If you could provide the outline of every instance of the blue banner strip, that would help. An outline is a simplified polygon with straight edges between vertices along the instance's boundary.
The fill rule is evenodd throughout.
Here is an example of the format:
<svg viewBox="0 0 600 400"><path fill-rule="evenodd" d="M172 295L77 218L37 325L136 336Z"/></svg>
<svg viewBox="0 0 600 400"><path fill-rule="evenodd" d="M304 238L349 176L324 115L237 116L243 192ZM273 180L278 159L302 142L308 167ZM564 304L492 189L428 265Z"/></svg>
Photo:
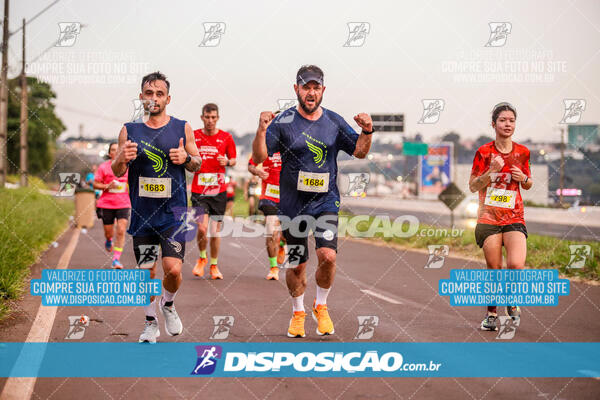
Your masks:
<svg viewBox="0 0 600 400"><path fill-rule="evenodd" d="M159 343L155 344L121 343L0 343L0 377L7 377L268 377L572 377L600 377L600 343L353 343L305 343L295 342L259 343L221 342L217 343Z"/></svg>

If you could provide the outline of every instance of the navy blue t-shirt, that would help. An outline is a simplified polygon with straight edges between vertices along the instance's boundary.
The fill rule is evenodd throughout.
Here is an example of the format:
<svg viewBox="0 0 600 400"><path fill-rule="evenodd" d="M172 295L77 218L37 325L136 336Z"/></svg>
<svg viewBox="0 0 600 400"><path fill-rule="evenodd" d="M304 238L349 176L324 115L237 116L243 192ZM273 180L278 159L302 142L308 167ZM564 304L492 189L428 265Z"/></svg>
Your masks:
<svg viewBox="0 0 600 400"><path fill-rule="evenodd" d="M266 143L269 157L277 152L281 152L282 168L280 175L280 198L279 209L281 214L293 218L298 215L306 215L317 216L326 212L338 213L340 196L337 185L337 157L340 149L352 156L355 150L358 135L350 125L337 113L324 108L322 116L316 121L307 120L294 108L290 108L278 115L269 126L266 133Z"/></svg>

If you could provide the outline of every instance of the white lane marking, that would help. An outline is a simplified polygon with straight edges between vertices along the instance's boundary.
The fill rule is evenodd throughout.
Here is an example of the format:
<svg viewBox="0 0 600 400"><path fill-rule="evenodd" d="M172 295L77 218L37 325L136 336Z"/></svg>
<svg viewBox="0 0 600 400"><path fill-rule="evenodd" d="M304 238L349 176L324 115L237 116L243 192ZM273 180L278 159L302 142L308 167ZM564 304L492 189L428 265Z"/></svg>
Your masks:
<svg viewBox="0 0 600 400"><path fill-rule="evenodd" d="M40 304L38 311L25 342L38 342L47 343L49 338L57 310L57 306L43 306ZM30 399L32 395L37 377L9 377L0 396L0 400ZM13 371L23 368L24 364L28 364L27 369L31 370L32 366L37 371L43 359L44 353L32 355L30 351L22 350L13 367ZM67 269L71 258L78 242L81 231L79 228L75 228L73 233L65 250L61 256L57 264L56 269Z"/></svg>
<svg viewBox="0 0 600 400"><path fill-rule="evenodd" d="M390 297L384 295L367 289L361 289L361 293L362 292L368 295L375 297L393 304L401 304L403 303L399 301Z"/></svg>
<svg viewBox="0 0 600 400"><path fill-rule="evenodd" d="M238 248L241 248L241 245L238 244L233 242L229 242L231 246Z"/></svg>

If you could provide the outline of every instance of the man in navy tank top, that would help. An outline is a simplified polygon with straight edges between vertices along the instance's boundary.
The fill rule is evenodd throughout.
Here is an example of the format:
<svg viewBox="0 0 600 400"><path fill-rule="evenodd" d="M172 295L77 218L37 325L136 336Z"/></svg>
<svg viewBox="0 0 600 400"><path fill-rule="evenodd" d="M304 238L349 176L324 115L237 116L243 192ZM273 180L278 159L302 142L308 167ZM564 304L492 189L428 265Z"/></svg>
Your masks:
<svg viewBox="0 0 600 400"><path fill-rule="evenodd" d="M131 220L128 233L132 235L135 257L139 268L150 267L151 278L155 277L158 258L157 247L161 247L164 276L163 283L163 292L159 306L165 320L165 329L170 336L182 334L183 327L174 305L175 296L182 280L181 270L185 251L185 240L177 240L174 234L182 222L174 214L174 210L187 207L187 199L185 169L193 173L200 168L202 161L195 143L193 131L189 123L166 114L166 107L170 102L170 84L165 75L156 71L142 78L140 98L150 116L146 122L138 121L125 124L120 132L118 142L118 154L112 165L112 170L117 177L124 175L127 170L131 204ZM154 343L160 334L157 321L156 308L156 300L153 295L150 305L144 307L146 316L145 327L138 341Z"/></svg>

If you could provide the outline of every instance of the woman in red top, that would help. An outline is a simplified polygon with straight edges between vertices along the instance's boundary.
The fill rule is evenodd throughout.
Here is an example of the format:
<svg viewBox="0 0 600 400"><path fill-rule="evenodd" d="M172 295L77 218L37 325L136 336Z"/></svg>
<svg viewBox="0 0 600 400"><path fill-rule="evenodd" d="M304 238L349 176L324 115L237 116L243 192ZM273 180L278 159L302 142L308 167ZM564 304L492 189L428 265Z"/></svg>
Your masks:
<svg viewBox="0 0 600 400"><path fill-rule="evenodd" d="M508 103L500 103L494 107L492 114L492 125L496 133L496 139L480 147L475 155L469 185L471 192L479 191L479 210L475 235L477 244L483 249L488 269L502 269L502 245L506 249L508 269L522 269L525 263L527 231L525 225L523 203L519 189L529 190L532 186L531 174L529 162L530 152L525 146L513 142L511 138L515 129L516 109ZM482 322L481 329L496 331L497 306L488 306L486 316ZM514 319L520 318L520 310L517 305L506 307L506 313Z"/></svg>

